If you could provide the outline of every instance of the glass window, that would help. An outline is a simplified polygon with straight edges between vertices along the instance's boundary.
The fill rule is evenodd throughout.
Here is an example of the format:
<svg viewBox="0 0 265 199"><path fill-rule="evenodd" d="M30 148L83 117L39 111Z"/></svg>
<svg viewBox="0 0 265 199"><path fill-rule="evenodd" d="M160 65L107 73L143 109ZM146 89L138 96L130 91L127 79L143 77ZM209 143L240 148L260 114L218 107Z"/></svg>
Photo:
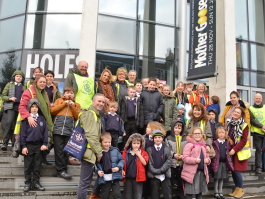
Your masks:
<svg viewBox="0 0 265 199"><path fill-rule="evenodd" d="M42 0L29 0L28 8L28 12L78 12L82 13L82 10L83 0Z"/></svg>
<svg viewBox="0 0 265 199"><path fill-rule="evenodd" d="M249 77L249 72L243 71L241 71L237 70L237 85L239 85L250 86Z"/></svg>
<svg viewBox="0 0 265 199"><path fill-rule="evenodd" d="M237 66L239 68L247 68L247 69L249 68L248 59L248 47L247 43L239 42L237 43L236 44L236 50Z"/></svg>
<svg viewBox="0 0 265 199"><path fill-rule="evenodd" d="M127 17L134 18L134 19L136 18L136 14L137 0L99 0L99 13L109 14L111 15Z"/></svg>
<svg viewBox="0 0 265 199"><path fill-rule="evenodd" d="M26 0L0 0L0 18L8 17L17 14L24 13L26 9Z"/></svg>
<svg viewBox="0 0 265 199"><path fill-rule="evenodd" d="M174 59L174 43L175 39L174 32L174 28L156 25L146 23L142 23L140 24L139 47L139 54L148 56L164 58L170 59Z"/></svg>
<svg viewBox="0 0 265 199"><path fill-rule="evenodd" d="M237 89L237 91L240 97L240 99L246 102L249 102L248 95L248 90L245 90Z"/></svg>
<svg viewBox="0 0 265 199"><path fill-rule="evenodd" d="M134 56L130 56L117 54L109 53L97 52L96 55L96 65L95 74L96 78L100 77L101 74L104 68L108 67L109 71L110 69L112 73L112 75L116 75L116 72L118 68L123 67L127 69L128 71L131 70L135 70L134 63ZM139 76L138 77L139 79Z"/></svg>
<svg viewBox="0 0 265 199"><path fill-rule="evenodd" d="M251 72L251 85L252 87L256 87L265 88L265 74L261 74L253 72Z"/></svg>
<svg viewBox="0 0 265 199"><path fill-rule="evenodd" d="M28 15L27 22L25 42L25 48L29 48L40 49L44 48L69 49L78 49L79 47L80 36L81 24L81 14L76 14L66 15L56 14L58 15L52 14L42 15Z"/></svg>
<svg viewBox="0 0 265 199"><path fill-rule="evenodd" d="M175 81L174 73L176 68L173 61L168 61L160 59L154 59L150 58L140 57L138 61L138 78L141 77L141 78L150 77L154 77L159 79L160 80L166 81L165 83L170 85L173 90L174 86L174 79Z"/></svg>
<svg viewBox="0 0 265 199"><path fill-rule="evenodd" d="M119 53L131 54L135 54L135 45L136 25L136 21L104 16L99 15L98 18L97 44L97 50L108 51Z"/></svg>
<svg viewBox="0 0 265 199"><path fill-rule="evenodd" d="M246 0L235 0L235 16L236 34L236 38L248 39L247 26L247 11Z"/></svg>
<svg viewBox="0 0 265 199"><path fill-rule="evenodd" d="M15 51L11 52L5 53L0 54L0 92L1 94L6 84L11 81L11 79L12 75L15 70L20 69L21 55L21 51Z"/></svg>
<svg viewBox="0 0 265 199"><path fill-rule="evenodd" d="M264 58L265 52L265 48L263 46L259 46L257 45L251 44L251 67L254 71L255 70L265 71L265 56Z"/></svg>
<svg viewBox="0 0 265 199"><path fill-rule="evenodd" d="M0 52L7 51L14 49L21 49L22 47L23 34L24 24L24 16L25 15L13 18L0 21Z"/></svg>
<svg viewBox="0 0 265 199"><path fill-rule="evenodd" d="M149 21L156 21L154 22L169 24L174 25L175 23L175 0L139 0L139 4L138 17L139 19Z"/></svg>
<svg viewBox="0 0 265 199"><path fill-rule="evenodd" d="M249 16L249 32L250 40L264 43L264 4L263 0L248 0Z"/></svg>

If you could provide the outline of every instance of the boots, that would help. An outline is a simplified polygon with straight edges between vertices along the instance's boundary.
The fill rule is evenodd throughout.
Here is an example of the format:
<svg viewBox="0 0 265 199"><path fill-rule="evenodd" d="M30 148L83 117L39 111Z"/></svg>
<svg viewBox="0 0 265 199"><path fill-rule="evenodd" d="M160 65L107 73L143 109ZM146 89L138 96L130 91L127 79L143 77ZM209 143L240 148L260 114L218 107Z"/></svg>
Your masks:
<svg viewBox="0 0 265 199"><path fill-rule="evenodd" d="M239 187L236 187L236 188L233 193L227 195L232 196L234 197L239 189Z"/></svg>
<svg viewBox="0 0 265 199"><path fill-rule="evenodd" d="M87 199L101 199L97 194L93 193L91 193L89 198Z"/></svg>
<svg viewBox="0 0 265 199"><path fill-rule="evenodd" d="M237 192L234 196L236 198L241 198L244 194L244 189L243 188L239 188Z"/></svg>

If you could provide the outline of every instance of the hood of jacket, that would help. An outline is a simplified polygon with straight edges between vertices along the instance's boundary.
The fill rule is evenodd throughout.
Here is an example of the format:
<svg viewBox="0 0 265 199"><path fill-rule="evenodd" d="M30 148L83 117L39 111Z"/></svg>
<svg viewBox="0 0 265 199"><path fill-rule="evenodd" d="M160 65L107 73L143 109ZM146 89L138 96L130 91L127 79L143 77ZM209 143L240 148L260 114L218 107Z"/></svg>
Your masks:
<svg viewBox="0 0 265 199"><path fill-rule="evenodd" d="M15 75L21 75L24 79L25 77L25 76L24 72L20 70L16 70L12 75L13 78Z"/></svg>
<svg viewBox="0 0 265 199"><path fill-rule="evenodd" d="M131 135L128 139L126 143L124 148L127 149L130 147L130 144L135 137L135 136L140 137L141 141L142 144L140 148L145 148L145 141L144 137L140 134L139 133L135 133Z"/></svg>
<svg viewBox="0 0 265 199"><path fill-rule="evenodd" d="M34 104L36 104L37 105L39 110L38 111L38 112L40 115L44 115L42 112L40 103L39 103L38 99L34 98L33 98L29 100L27 107L27 109L29 112L30 114L30 107Z"/></svg>
<svg viewBox="0 0 265 199"><path fill-rule="evenodd" d="M202 138L199 142L195 141L195 139L188 136L187 135L186 139L188 143L199 144L201 144L206 145L206 141L203 139Z"/></svg>
<svg viewBox="0 0 265 199"><path fill-rule="evenodd" d="M217 124L219 120L218 117L218 111L215 109L211 109L207 111L209 112L207 113L212 112L215 114L215 121Z"/></svg>
<svg viewBox="0 0 265 199"><path fill-rule="evenodd" d="M239 100L239 103L242 108L246 108L245 103L241 100ZM230 102L229 100L226 104L226 106L232 106L231 100Z"/></svg>
<svg viewBox="0 0 265 199"><path fill-rule="evenodd" d="M174 137L175 137L174 129L175 125L177 122L182 123L182 130L180 134L180 136L183 136L185 126L184 121L180 120L174 120L171 125L171 131L170 135Z"/></svg>

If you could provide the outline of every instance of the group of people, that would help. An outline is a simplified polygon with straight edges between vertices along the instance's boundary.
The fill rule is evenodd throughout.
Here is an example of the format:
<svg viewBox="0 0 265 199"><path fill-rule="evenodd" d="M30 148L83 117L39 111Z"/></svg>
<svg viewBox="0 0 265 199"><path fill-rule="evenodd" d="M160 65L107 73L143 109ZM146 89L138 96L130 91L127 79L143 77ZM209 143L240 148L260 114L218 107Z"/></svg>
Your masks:
<svg viewBox="0 0 265 199"><path fill-rule="evenodd" d="M81 169L78 193L78 199L86 199L94 171L98 176L89 199L108 198L111 188L115 198L121 198L120 181L124 181L124 195L126 199L135 198L159 198L160 187L165 198L184 198L184 192L187 198L202 198L202 193L208 191L209 173L214 179L214 198L225 198L222 192L223 181L231 171L235 185L235 191L229 195L240 199L244 194L243 182L241 172L247 170L248 164L248 158L247 153L250 146L249 131L251 132L256 150L255 159L256 173L260 174L262 170L262 161L261 154L265 125L265 112L261 94L257 93L254 98L255 104L250 107L248 103L241 100L238 93L232 90L229 100L219 121L220 108L218 96L209 96L204 92L208 89L203 83L199 83L194 90L193 83L178 82L173 92L170 86L161 84L157 78L144 78L140 81L136 81L137 71L128 71L122 67L117 70L115 81L110 70L105 68L97 82L87 74L88 65L85 61L81 61L76 68L72 69L65 80L64 91L61 95L54 81L54 75L52 71L44 71L39 67L34 69L32 78L24 85L25 77L23 71L15 71L11 81L6 86L2 94L6 119L3 121L4 139L1 149L6 151L9 138L15 142L13 135L14 129L19 129L20 141L25 167L25 193L31 189L46 190L39 184L41 163L45 161L49 150L54 147L55 156L56 176L71 180L71 176L67 172L67 166L69 155L63 151L71 135L77 119L84 130L88 143L81 162ZM192 104L187 118L186 110L187 104ZM14 120L18 115L22 118L22 123Z"/></svg>

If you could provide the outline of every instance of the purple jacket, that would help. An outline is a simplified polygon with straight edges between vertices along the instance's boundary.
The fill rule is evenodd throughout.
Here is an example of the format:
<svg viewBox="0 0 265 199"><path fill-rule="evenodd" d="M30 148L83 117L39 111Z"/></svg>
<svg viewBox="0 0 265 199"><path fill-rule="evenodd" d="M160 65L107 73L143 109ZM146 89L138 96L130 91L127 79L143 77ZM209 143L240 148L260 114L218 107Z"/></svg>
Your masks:
<svg viewBox="0 0 265 199"><path fill-rule="evenodd" d="M212 145L216 153L216 155L212 160L210 167L211 171L216 172L218 171L219 162L220 156L219 149L219 145L218 140L214 140ZM231 149L232 148L229 142L229 141L226 140L226 165L228 170L230 171L234 171L234 168L232 158L229 154L229 152Z"/></svg>

